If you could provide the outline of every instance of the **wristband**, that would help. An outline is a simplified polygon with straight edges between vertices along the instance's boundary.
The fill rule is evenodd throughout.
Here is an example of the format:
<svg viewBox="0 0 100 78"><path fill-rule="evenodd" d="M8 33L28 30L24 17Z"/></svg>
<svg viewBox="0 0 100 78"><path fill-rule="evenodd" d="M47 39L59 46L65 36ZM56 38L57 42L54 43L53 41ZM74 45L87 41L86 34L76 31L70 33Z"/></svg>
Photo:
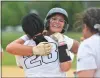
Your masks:
<svg viewBox="0 0 100 78"><path fill-rule="evenodd" d="M70 55L69 57L66 51L67 47L68 49L67 44L66 44L58 47L59 55L59 60L62 64L62 62L70 61L71 60Z"/></svg>

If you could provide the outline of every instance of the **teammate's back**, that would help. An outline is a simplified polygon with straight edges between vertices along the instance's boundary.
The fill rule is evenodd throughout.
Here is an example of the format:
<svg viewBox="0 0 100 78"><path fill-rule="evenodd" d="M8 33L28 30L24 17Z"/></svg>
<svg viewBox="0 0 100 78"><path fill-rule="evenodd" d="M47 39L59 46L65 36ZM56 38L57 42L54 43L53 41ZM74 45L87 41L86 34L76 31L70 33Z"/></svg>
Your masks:
<svg viewBox="0 0 100 78"><path fill-rule="evenodd" d="M25 56L21 56L20 59L20 63L22 67L23 65L23 69L25 70L26 77L66 77L66 73L65 73L60 70L60 66L58 56L57 44L56 43L54 40L47 36L44 37L49 41L47 42L52 42L50 44L52 45L52 49L50 54L46 56L34 56L34 55L29 57ZM32 46L36 46L36 43L31 39L32 40L27 40L24 45Z"/></svg>

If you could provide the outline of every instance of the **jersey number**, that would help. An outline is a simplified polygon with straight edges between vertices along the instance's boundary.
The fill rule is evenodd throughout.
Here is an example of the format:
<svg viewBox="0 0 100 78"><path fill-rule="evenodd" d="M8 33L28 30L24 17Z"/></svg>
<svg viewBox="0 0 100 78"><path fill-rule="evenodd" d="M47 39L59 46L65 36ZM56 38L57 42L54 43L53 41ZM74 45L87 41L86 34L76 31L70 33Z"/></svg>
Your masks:
<svg viewBox="0 0 100 78"><path fill-rule="evenodd" d="M51 52L53 53L51 53L47 56L35 56L27 57L23 57L25 58L24 63L26 68L28 69L33 68L39 66L41 66L43 64L48 64L56 61L58 58L57 45L56 48Z"/></svg>

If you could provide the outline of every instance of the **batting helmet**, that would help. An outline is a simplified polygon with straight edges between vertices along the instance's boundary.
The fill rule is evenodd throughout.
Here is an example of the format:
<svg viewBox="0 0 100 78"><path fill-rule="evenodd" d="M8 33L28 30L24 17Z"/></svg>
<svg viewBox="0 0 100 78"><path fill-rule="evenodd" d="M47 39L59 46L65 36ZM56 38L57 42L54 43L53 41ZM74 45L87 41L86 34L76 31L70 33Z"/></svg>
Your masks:
<svg viewBox="0 0 100 78"><path fill-rule="evenodd" d="M37 15L33 13L31 13L27 15L22 19L22 28L24 32L32 38L34 36L39 33L43 32L44 28L44 25L42 19Z"/></svg>
<svg viewBox="0 0 100 78"><path fill-rule="evenodd" d="M48 24L49 21L48 21L52 16L56 14L61 14L64 15L64 19L65 19L65 25L64 25L64 28L62 33L64 33L65 30L65 28L66 30L68 29L68 13L64 9L56 7L56 8L53 8L47 13L45 20L44 20L44 25L46 30L47 29L48 31L49 25ZM66 28L67 28L67 29Z"/></svg>

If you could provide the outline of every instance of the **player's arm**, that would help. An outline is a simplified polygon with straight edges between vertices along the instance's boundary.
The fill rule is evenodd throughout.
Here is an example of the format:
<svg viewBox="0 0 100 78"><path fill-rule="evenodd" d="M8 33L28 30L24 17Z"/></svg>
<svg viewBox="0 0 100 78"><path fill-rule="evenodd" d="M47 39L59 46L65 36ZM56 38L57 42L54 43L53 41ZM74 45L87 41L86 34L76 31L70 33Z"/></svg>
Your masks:
<svg viewBox="0 0 100 78"><path fill-rule="evenodd" d="M67 48L67 44L65 44L64 40L64 36L60 33L55 33L52 35L51 36L54 40L58 42L58 47L59 59L61 71L65 72L69 70L71 67L71 58L68 52L70 51L67 51L68 47Z"/></svg>
<svg viewBox="0 0 100 78"><path fill-rule="evenodd" d="M17 55L27 56L31 56L33 54L32 51L32 46L27 46L23 45L25 41L19 38L19 39L16 40L8 44L6 48L6 51L12 54Z"/></svg>
<svg viewBox="0 0 100 78"><path fill-rule="evenodd" d="M67 71L71 68L73 59L74 59L74 54L72 52L68 52L70 53L71 61L67 61L67 62L60 63L60 67L62 71Z"/></svg>
<svg viewBox="0 0 100 78"><path fill-rule="evenodd" d="M72 48L69 50L75 54L77 54L78 49L79 45L79 42L76 40L74 40L73 43Z"/></svg>
<svg viewBox="0 0 100 78"><path fill-rule="evenodd" d="M51 51L50 52L51 48L51 45L47 42L41 42L36 46L31 46L23 45L24 43L27 39L28 38L23 39L23 37L20 38L14 41L7 45L6 50L8 52L15 55L26 56L39 55L46 55L50 53ZM26 36L25 35L25 37L26 37ZM21 40L21 38L22 38L22 39Z"/></svg>
<svg viewBox="0 0 100 78"><path fill-rule="evenodd" d="M59 59L61 71L64 72L68 71L71 67L71 63L72 64L70 55L67 50L67 44L63 44L65 45L62 45L58 47L59 55Z"/></svg>
<svg viewBox="0 0 100 78"><path fill-rule="evenodd" d="M70 61L68 62L66 62L60 63L60 67L62 72L66 72L71 68L72 62Z"/></svg>
<svg viewBox="0 0 100 78"><path fill-rule="evenodd" d="M76 40L74 40L71 50L74 54L77 54L80 43ZM82 41L86 38L82 37L81 36L80 41Z"/></svg>
<svg viewBox="0 0 100 78"><path fill-rule="evenodd" d="M78 78L86 77L91 78L93 78L95 74L96 69L95 71L95 69L90 69L92 70L85 70L77 72L77 74Z"/></svg>

